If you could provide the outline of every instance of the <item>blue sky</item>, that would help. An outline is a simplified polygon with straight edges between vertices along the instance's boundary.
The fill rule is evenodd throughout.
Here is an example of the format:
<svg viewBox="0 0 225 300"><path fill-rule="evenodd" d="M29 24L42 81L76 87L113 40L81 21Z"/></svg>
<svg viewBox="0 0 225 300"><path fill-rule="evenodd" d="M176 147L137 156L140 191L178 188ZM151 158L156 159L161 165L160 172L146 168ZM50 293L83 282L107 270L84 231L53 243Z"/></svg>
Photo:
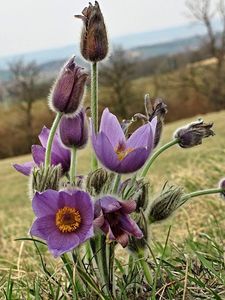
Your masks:
<svg viewBox="0 0 225 300"><path fill-rule="evenodd" d="M81 21L73 17L74 14L79 14L89 1L81 0L0 0L0 56L27 52L35 50L52 48L54 47L63 46L74 43L78 44L81 28ZM135 32L154 31L153 30L175 26L189 22L185 12L185 0L99 0L100 5L104 14L110 38L115 37Z"/></svg>

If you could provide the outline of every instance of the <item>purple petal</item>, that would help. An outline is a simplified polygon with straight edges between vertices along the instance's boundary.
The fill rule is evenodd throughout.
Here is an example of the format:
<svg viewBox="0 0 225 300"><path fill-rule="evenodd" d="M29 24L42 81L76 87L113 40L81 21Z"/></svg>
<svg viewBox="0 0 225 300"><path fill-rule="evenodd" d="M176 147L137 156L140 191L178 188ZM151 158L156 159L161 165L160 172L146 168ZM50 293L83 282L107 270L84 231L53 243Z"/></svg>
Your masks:
<svg viewBox="0 0 225 300"><path fill-rule="evenodd" d="M122 212L126 214L129 214L133 212L134 210L135 212L136 206L136 201L132 200L127 200L129 201L120 201L121 207L122 205L121 212Z"/></svg>
<svg viewBox="0 0 225 300"><path fill-rule="evenodd" d="M129 153L121 162L119 167L118 167L117 171L121 173L131 173L136 171L142 167L145 163L150 153L150 149L140 148L138 148Z"/></svg>
<svg viewBox="0 0 225 300"><path fill-rule="evenodd" d="M117 171L118 167L120 163L116 154L109 140L106 135L102 132L95 137L95 135L92 135L92 143L96 154L101 163L107 168L113 171Z"/></svg>
<svg viewBox="0 0 225 300"><path fill-rule="evenodd" d="M92 223L91 225L88 225L82 224L81 227L76 230L76 233L79 238L81 244L82 243L86 241L86 240L92 238L94 234L93 227Z"/></svg>
<svg viewBox="0 0 225 300"><path fill-rule="evenodd" d="M131 219L128 215L124 214L125 215L121 215L120 220L120 227L129 234L130 234L136 237L137 238L141 238L143 237L143 233L142 232L138 226L135 222L135 221Z"/></svg>
<svg viewBox="0 0 225 300"><path fill-rule="evenodd" d="M70 193L65 191L61 191L59 197L59 199L58 203L60 207L69 206L67 207L72 207L76 208L79 212L81 216L82 224L88 225L92 224L94 217L94 210L92 201L88 193L81 191L74 191Z"/></svg>
<svg viewBox="0 0 225 300"><path fill-rule="evenodd" d="M104 216L102 213L101 215L95 218L93 222L93 224L94 226L99 228L103 226L105 219L104 220Z"/></svg>
<svg viewBox="0 0 225 300"><path fill-rule="evenodd" d="M39 145L33 145L32 148L32 154L34 161L37 165L39 165L44 162L45 158L45 148Z"/></svg>
<svg viewBox="0 0 225 300"><path fill-rule="evenodd" d="M54 256L55 257L57 257L63 254L64 253L72 250L80 244L80 240L76 233L63 233L58 230L51 233L48 238L48 241L47 241L49 249Z"/></svg>
<svg viewBox="0 0 225 300"><path fill-rule="evenodd" d="M108 108L105 108L102 115L101 120L100 128L100 132L102 132L106 135L110 142L114 149L120 142L121 142L126 140L122 129L120 124L116 116L109 112Z"/></svg>
<svg viewBox="0 0 225 300"><path fill-rule="evenodd" d="M42 129L42 130L38 137L40 141L42 146L45 148L46 148L47 144L48 138L50 131L47 127L44 126Z"/></svg>
<svg viewBox="0 0 225 300"><path fill-rule="evenodd" d="M148 142L152 140L152 145L154 142L153 135L150 123L148 123L138 128L130 137L127 141L126 144L128 148L132 148L149 147Z"/></svg>
<svg viewBox="0 0 225 300"><path fill-rule="evenodd" d="M33 145L32 148L32 155L34 160L37 165L39 165L44 162L45 158L45 154L46 150L45 148L39 145ZM56 165L61 164L62 168L64 172L68 171L69 169L70 162L68 161L66 157L61 157L57 154L54 152L52 152L51 155L51 163L52 165Z"/></svg>
<svg viewBox="0 0 225 300"><path fill-rule="evenodd" d="M103 225L102 227L101 225L101 229L109 239L110 240L116 240L116 238L113 233L111 228L107 220L105 218L105 221Z"/></svg>
<svg viewBox="0 0 225 300"><path fill-rule="evenodd" d="M30 234L34 236L38 237L46 241L47 241L50 234L58 230L55 224L55 216L53 215L44 216L40 218L37 218L32 225L31 229L30 230Z"/></svg>
<svg viewBox="0 0 225 300"><path fill-rule="evenodd" d="M27 162L23 164L13 164L13 167L18 171L23 174L27 176L30 175L32 169L35 165L35 164L32 160L31 162Z"/></svg>
<svg viewBox="0 0 225 300"><path fill-rule="evenodd" d="M56 165L61 164L63 169L65 172L69 170L70 164L70 151L63 146L60 140L59 135L60 134L56 133L53 140L52 147L52 164ZM50 130L46 127L43 127L41 132L39 135L39 139L43 147L46 148L47 144L47 142Z"/></svg>
<svg viewBox="0 0 225 300"><path fill-rule="evenodd" d="M150 123L151 125L153 136L154 139L155 135L157 124L157 116L155 116Z"/></svg>
<svg viewBox="0 0 225 300"><path fill-rule="evenodd" d="M124 249L127 245L129 241L129 236L126 232L122 232L122 234L121 234L116 237L116 241L122 245L123 248L124 246Z"/></svg>
<svg viewBox="0 0 225 300"><path fill-rule="evenodd" d="M35 194L32 201L32 205L34 212L35 213L37 217L42 217L48 215L55 215L59 207L58 206L59 194L57 191L49 189L41 193L35 193Z"/></svg>
<svg viewBox="0 0 225 300"><path fill-rule="evenodd" d="M114 212L120 210L121 206L120 202L113 198L114 197L108 196L106 196L100 199L101 207L104 213L109 213Z"/></svg>

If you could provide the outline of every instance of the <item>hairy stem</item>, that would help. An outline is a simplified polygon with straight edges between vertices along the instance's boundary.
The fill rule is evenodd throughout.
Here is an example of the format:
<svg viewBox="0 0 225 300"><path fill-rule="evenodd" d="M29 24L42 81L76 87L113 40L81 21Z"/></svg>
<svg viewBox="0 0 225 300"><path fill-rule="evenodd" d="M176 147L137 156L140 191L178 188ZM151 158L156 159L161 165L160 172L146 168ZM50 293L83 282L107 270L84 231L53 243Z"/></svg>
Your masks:
<svg viewBox="0 0 225 300"><path fill-rule="evenodd" d="M70 183L72 183L70 184L75 183L76 169L76 157L77 151L76 147L73 147L71 150L71 156L70 169L69 173L70 179Z"/></svg>
<svg viewBox="0 0 225 300"><path fill-rule="evenodd" d="M119 174L117 174L115 178L113 189L113 193L116 194L117 193L121 178L121 175Z"/></svg>
<svg viewBox="0 0 225 300"><path fill-rule="evenodd" d="M178 139L175 139L173 140L168 143L164 145L156 151L154 153L150 158L144 168L141 174L141 177L144 178L147 174L152 164L157 157L163 152L174 145L178 143Z"/></svg>
<svg viewBox="0 0 225 300"><path fill-rule="evenodd" d="M46 148L45 159L45 163L44 165L46 170L51 164L51 152L53 140L57 129L62 116L62 113L57 113L57 114L53 123L49 134Z"/></svg>
<svg viewBox="0 0 225 300"><path fill-rule="evenodd" d="M183 203L190 199L191 198L192 198L204 195L214 194L221 193L225 192L225 190L220 188L215 188L213 189L209 189L196 191L185 195L182 198L183 202L181 203Z"/></svg>
<svg viewBox="0 0 225 300"><path fill-rule="evenodd" d="M152 285L153 281L152 274L150 268L150 267L144 256L144 255L143 251L139 250L138 254L140 266L142 267L145 277L146 280L149 285Z"/></svg>
<svg viewBox="0 0 225 300"><path fill-rule="evenodd" d="M92 63L91 76L91 114L94 130L96 134L98 131L98 67L97 62L93 62L95 63ZM98 168L98 162L94 153L92 153L92 169L95 170Z"/></svg>

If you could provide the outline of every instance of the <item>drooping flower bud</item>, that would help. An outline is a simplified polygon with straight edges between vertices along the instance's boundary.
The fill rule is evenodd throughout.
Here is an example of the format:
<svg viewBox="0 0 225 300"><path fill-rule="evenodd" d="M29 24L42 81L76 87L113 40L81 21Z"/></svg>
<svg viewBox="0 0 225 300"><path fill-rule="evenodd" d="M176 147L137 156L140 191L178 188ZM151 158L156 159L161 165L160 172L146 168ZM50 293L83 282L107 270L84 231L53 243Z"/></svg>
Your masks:
<svg viewBox="0 0 225 300"><path fill-rule="evenodd" d="M47 169L42 165L33 168L31 176L30 189L30 195L32 198L36 191L37 192L42 192L48 189L54 190L58 190L59 188L60 179L62 175L62 169L61 165L59 165L53 166L55 165L49 166Z"/></svg>
<svg viewBox="0 0 225 300"><path fill-rule="evenodd" d="M162 133L165 116L167 112L167 106L163 101L162 99L158 98L153 101L150 98L148 94L145 97L145 103L146 113L147 113L149 118L149 122L151 122L156 115L157 117L157 123L155 137L154 144L154 148L157 146L160 140Z"/></svg>
<svg viewBox="0 0 225 300"><path fill-rule="evenodd" d="M212 129L213 123L206 123L201 119L177 130L174 134L174 139L178 139L178 143L180 147L185 148L190 148L200 144L202 144L202 139L210 136L214 136L215 134Z"/></svg>
<svg viewBox="0 0 225 300"><path fill-rule="evenodd" d="M223 189L223 192L220 193L221 198L224 199L225 199L225 178L221 179L221 181L219 183L219 188Z"/></svg>
<svg viewBox="0 0 225 300"><path fill-rule="evenodd" d="M83 68L78 66L75 61L73 56L65 65L62 69L57 80L56 81L51 92L49 104L51 109L54 111L73 115L77 113L82 103L83 95L84 97L85 86L88 75Z"/></svg>
<svg viewBox="0 0 225 300"><path fill-rule="evenodd" d="M182 197L184 195L181 187L171 186L167 187L166 185L162 190L159 196L154 200L150 206L150 208L148 214L148 219L150 223L152 223L165 220L166 219L178 208L182 205L184 204Z"/></svg>
<svg viewBox="0 0 225 300"><path fill-rule="evenodd" d="M104 169L102 168L100 168L90 173L89 174L87 178L86 183L87 191L93 196L99 195L101 192L109 177L109 176L108 172Z"/></svg>
<svg viewBox="0 0 225 300"><path fill-rule="evenodd" d="M73 148L74 147L80 149L78 148L82 148L87 144L88 138L88 127L86 117L86 115L83 108L76 116L72 117L63 116L60 122L59 128L59 132L61 140L63 144L64 145L69 148Z"/></svg>
<svg viewBox="0 0 225 300"><path fill-rule="evenodd" d="M75 17L82 19L83 23L84 23L81 38L80 49L81 47L81 53L86 60L93 62L97 62L103 60L106 56L108 52L108 41L106 29L103 16L101 12L100 7L97 1L95 1L95 5L89 4L89 6L84 8L81 15L75 15Z"/></svg>

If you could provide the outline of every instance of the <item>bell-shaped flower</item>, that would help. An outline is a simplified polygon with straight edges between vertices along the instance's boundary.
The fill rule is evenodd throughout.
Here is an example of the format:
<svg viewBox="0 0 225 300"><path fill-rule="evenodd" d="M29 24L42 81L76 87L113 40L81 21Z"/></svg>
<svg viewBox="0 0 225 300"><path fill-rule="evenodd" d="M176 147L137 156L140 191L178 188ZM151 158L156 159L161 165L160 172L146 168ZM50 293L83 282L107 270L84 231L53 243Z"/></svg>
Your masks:
<svg viewBox="0 0 225 300"><path fill-rule="evenodd" d="M32 148L32 153L33 161L24 163L25 164L14 164L13 167L18 171L27 176L30 175L32 170L34 166L39 166L44 163L45 158L45 154L47 143L48 138L50 130L48 128L44 127L43 128L39 136L39 139L41 143L41 145L33 145ZM51 165L57 165L61 164L62 170L65 174L68 170L69 172L70 164L70 151L64 147L63 146L60 140L58 133L56 133L53 140L51 156Z"/></svg>
<svg viewBox="0 0 225 300"><path fill-rule="evenodd" d="M78 148L82 148L87 144L88 138L88 127L86 117L86 115L83 109L79 112L79 114L73 117L71 117L63 116L60 122L59 128L59 132L61 140L63 144L64 145L69 148L73 148L74 147L80 149Z"/></svg>
<svg viewBox="0 0 225 300"><path fill-rule="evenodd" d="M33 210L36 216L37 217L32 226L30 231L31 235L38 237L46 241L50 252L56 257L61 255L66 252L70 251L93 236L93 226L94 210L92 201L88 193L76 190L70 191L60 191L60 192L49 189L42 193L36 193L32 201Z"/></svg>
<svg viewBox="0 0 225 300"><path fill-rule="evenodd" d="M143 234L141 230L135 222L129 215L130 214L135 211L136 207L136 202L132 200L126 201L120 201L111 196L105 196L95 202L94 211L94 225L102 230L106 234L108 241L116 241L124 247L128 246L127 245L129 240L129 236L133 236L139 239L143 237Z"/></svg>
<svg viewBox="0 0 225 300"><path fill-rule="evenodd" d="M57 80L56 81L51 93L49 101L50 108L54 111L59 112L66 114L76 114L81 106L84 93L85 89L85 85L87 80L88 75L82 67L78 66L75 61L73 56L66 64L62 69Z"/></svg>
<svg viewBox="0 0 225 300"><path fill-rule="evenodd" d="M118 120L117 120L116 116L109 112L110 111L106 108L102 115L99 133L95 134L94 130L92 128L92 143L97 157L102 164L107 168L112 171L119 173L131 173L136 171L142 167L145 163L154 147L154 139L157 122L157 118L155 118L150 122L140 127L127 139L126 138Z"/></svg>

